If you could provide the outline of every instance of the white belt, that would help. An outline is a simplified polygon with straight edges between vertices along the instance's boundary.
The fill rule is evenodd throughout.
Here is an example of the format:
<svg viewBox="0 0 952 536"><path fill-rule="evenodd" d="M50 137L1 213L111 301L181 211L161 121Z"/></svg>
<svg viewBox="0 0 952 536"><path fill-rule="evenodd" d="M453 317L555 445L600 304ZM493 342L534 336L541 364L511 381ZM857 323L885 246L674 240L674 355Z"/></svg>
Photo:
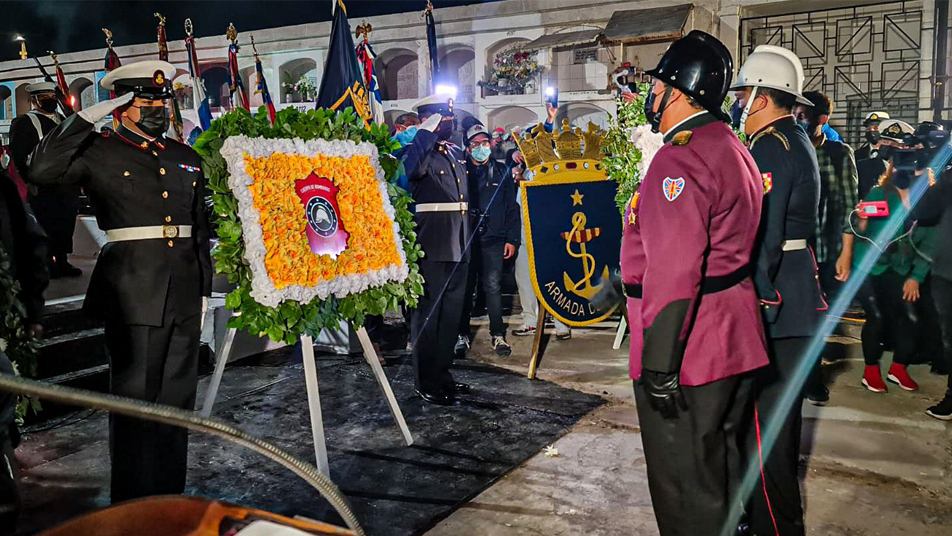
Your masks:
<svg viewBox="0 0 952 536"><path fill-rule="evenodd" d="M192 236L192 225L161 225L159 226L146 226L115 229L105 231L106 238L110 242L131 241L135 240L158 239L188 238Z"/></svg>
<svg viewBox="0 0 952 536"><path fill-rule="evenodd" d="M793 240L787 240L783 242L782 247L782 251L786 252L804 250L808 247L806 239L795 239Z"/></svg>
<svg viewBox="0 0 952 536"><path fill-rule="evenodd" d="M417 213L426 212L447 212L468 211L468 202L448 202L446 203L426 203L418 204L414 207Z"/></svg>

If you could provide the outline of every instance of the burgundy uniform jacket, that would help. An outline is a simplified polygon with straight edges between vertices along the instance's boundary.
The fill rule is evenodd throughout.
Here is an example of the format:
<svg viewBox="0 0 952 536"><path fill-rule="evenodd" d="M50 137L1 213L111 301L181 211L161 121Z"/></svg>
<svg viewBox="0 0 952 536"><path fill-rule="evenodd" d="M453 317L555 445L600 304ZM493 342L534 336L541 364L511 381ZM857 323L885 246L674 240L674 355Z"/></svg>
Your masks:
<svg viewBox="0 0 952 536"><path fill-rule="evenodd" d="M749 269L752 250L759 225L764 187L761 175L753 159L728 126L706 112L690 118L666 134L665 143L653 159L637 193L628 204L621 253L622 277L627 289L640 284L640 299L629 293L628 308L631 328L630 377L637 381L643 369L666 373L680 370L682 386L701 385L762 367L768 363L764 333L758 301L751 278L745 277L728 288L712 293L702 292L702 284L709 279L724 279Z"/></svg>

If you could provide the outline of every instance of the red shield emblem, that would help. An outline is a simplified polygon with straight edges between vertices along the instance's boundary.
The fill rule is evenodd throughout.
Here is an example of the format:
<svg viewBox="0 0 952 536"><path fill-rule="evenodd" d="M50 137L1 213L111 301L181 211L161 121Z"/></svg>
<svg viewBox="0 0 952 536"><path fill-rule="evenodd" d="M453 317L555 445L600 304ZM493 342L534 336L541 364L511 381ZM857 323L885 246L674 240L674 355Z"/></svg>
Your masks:
<svg viewBox="0 0 952 536"><path fill-rule="evenodd" d="M349 236L342 223L336 197L339 190L329 179L311 173L307 178L295 181L295 190L305 208L305 214L307 221L306 231L310 248L315 255L328 255L335 258L346 249Z"/></svg>

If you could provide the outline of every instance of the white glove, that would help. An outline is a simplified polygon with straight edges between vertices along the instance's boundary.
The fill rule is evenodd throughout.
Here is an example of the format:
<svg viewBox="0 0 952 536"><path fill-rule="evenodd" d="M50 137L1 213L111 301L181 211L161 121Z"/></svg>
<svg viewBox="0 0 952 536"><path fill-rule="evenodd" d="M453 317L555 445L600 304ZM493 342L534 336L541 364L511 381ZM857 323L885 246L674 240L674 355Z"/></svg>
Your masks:
<svg viewBox="0 0 952 536"><path fill-rule="evenodd" d="M204 296L202 298L201 321L200 319L200 331L203 330L208 309L209 298Z"/></svg>
<svg viewBox="0 0 952 536"><path fill-rule="evenodd" d="M121 96L92 106L79 111L78 115L87 122L94 124L111 114L115 109L132 101L134 97L133 93L129 92Z"/></svg>
<svg viewBox="0 0 952 536"><path fill-rule="evenodd" d="M444 118L439 114L433 114L424 121L419 127L420 130L426 130L430 132L434 132L442 120Z"/></svg>

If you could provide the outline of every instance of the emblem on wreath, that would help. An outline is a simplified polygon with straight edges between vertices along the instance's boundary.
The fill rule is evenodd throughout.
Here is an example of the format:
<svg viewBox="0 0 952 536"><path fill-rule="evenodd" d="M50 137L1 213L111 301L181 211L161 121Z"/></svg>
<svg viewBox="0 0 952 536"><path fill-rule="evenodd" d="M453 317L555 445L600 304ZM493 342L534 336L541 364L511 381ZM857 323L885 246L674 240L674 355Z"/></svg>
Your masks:
<svg viewBox="0 0 952 536"><path fill-rule="evenodd" d="M335 258L346 249L349 233L343 228L337 202L337 194L339 190L332 181L324 177L318 177L312 172L306 179L295 181L296 192L305 208L305 215L307 223L306 230L309 245L312 252L317 255L328 255Z"/></svg>

